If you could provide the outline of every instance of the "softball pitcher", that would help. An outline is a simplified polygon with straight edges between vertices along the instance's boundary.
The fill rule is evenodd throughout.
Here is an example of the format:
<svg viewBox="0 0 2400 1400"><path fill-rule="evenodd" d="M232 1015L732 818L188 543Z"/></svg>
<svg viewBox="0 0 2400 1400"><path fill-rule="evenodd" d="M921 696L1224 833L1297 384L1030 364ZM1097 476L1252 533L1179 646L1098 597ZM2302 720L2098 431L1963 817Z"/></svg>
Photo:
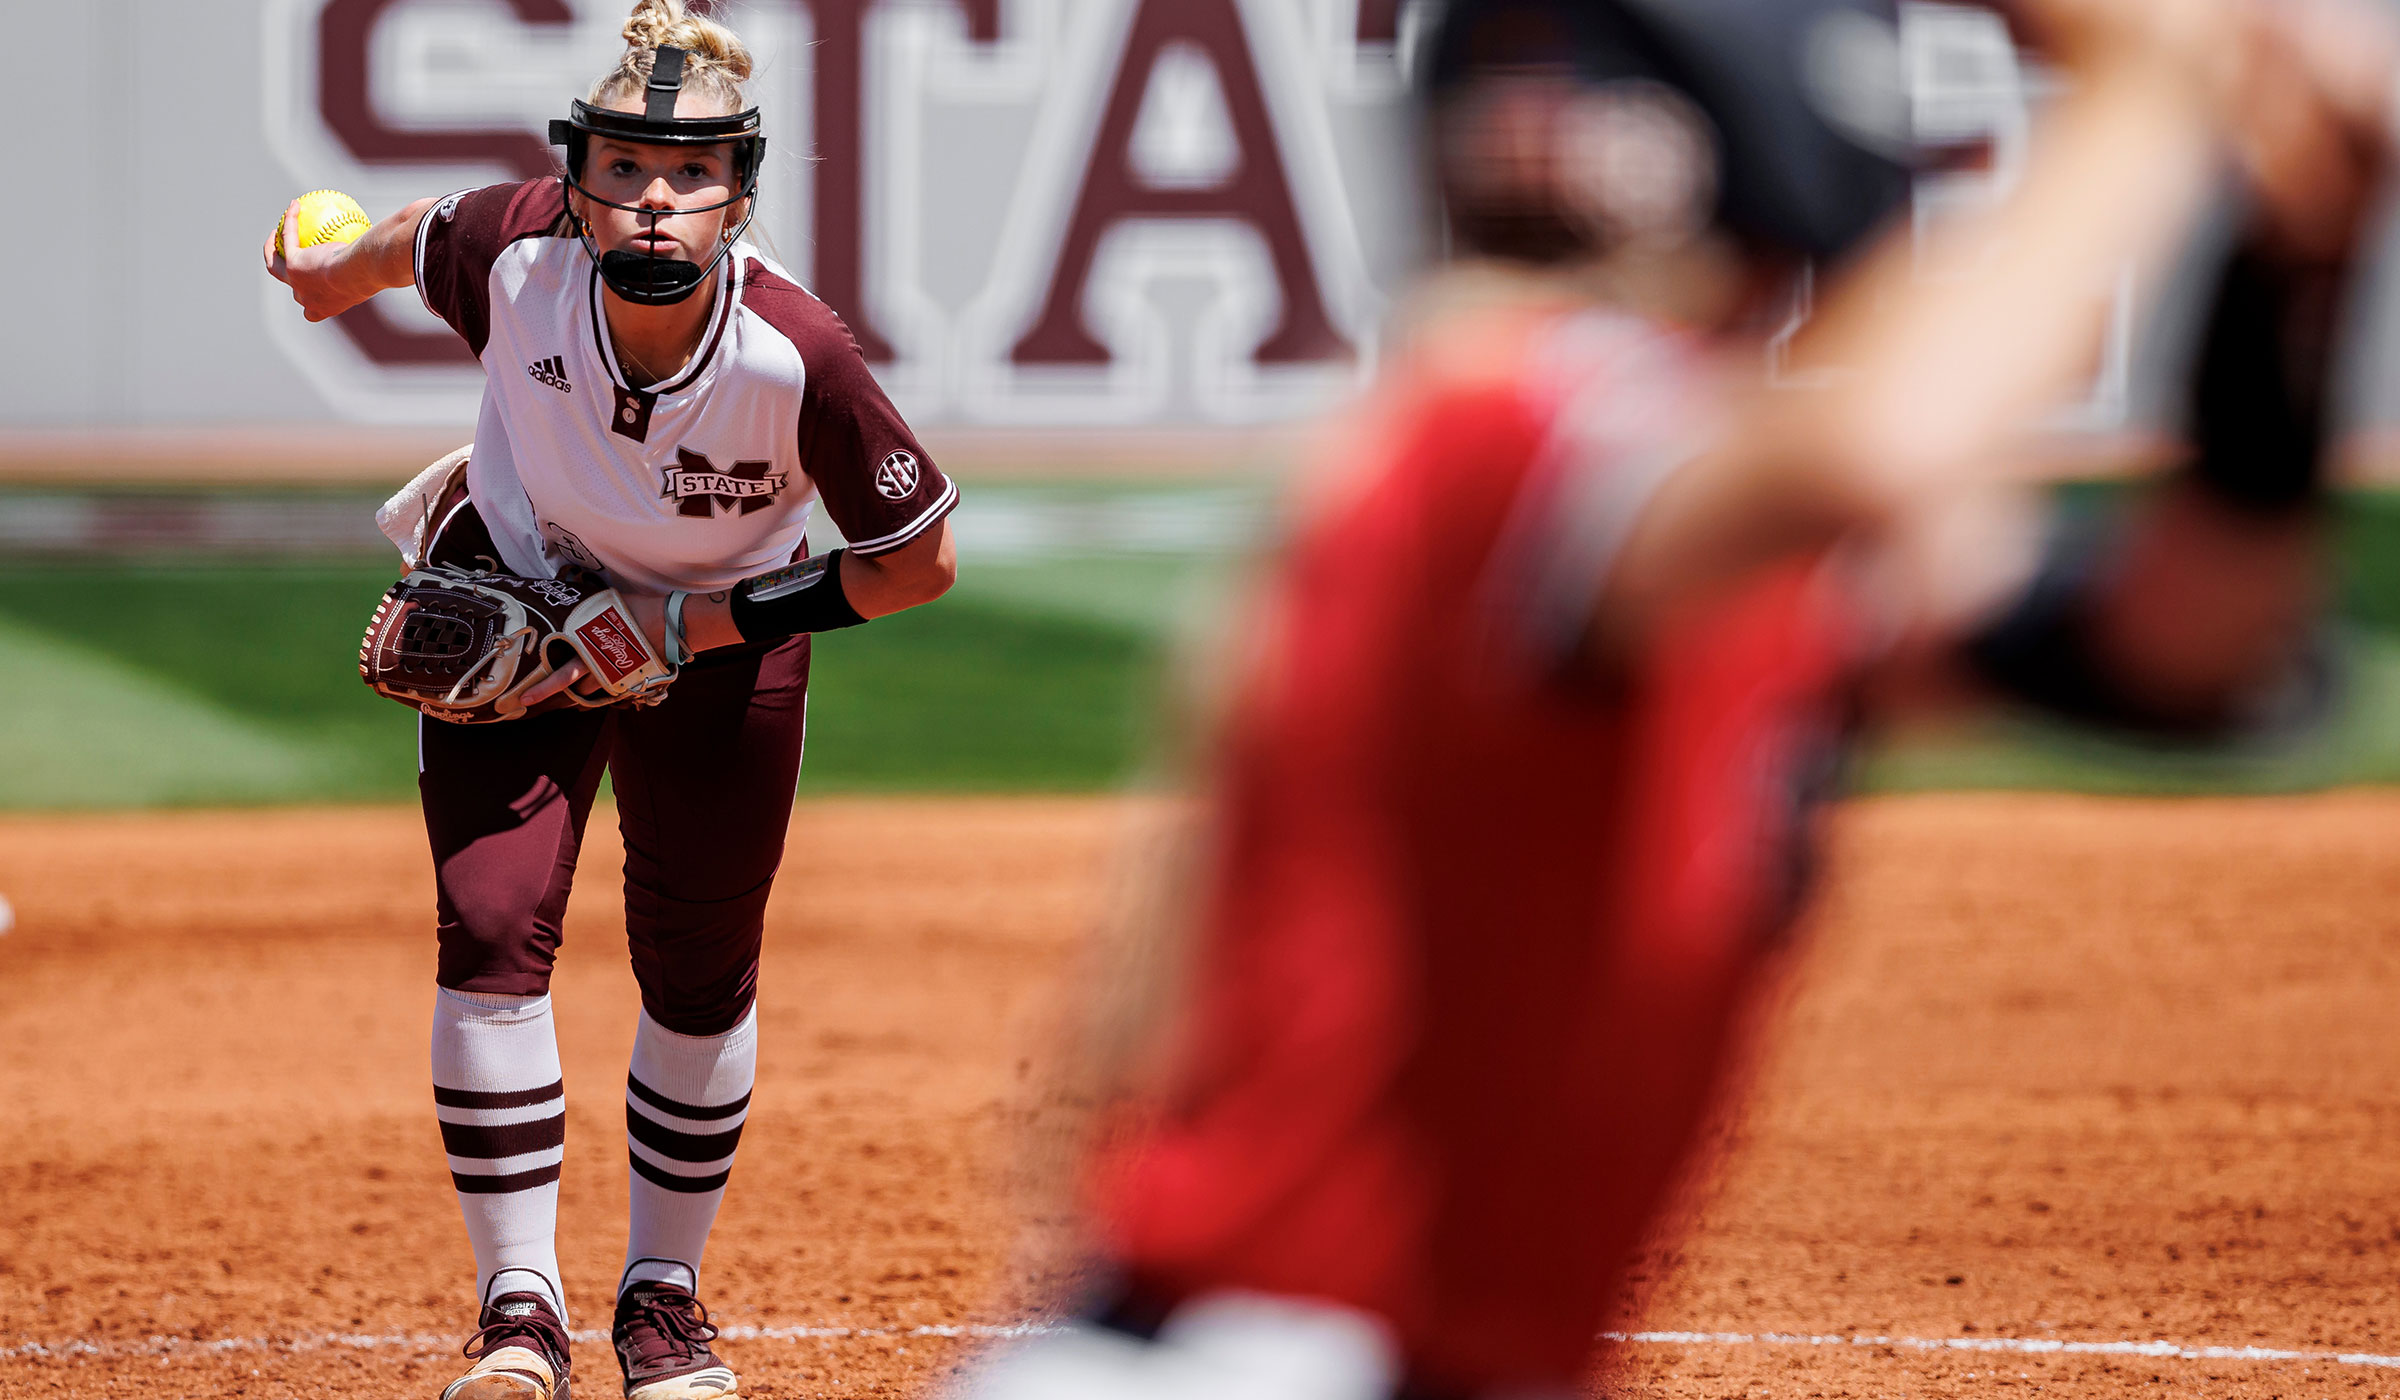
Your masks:
<svg viewBox="0 0 2400 1400"><path fill-rule="evenodd" d="M626 854L626 922L642 1006L626 1088L631 1221L611 1333L629 1398L703 1400L737 1390L698 1295L703 1251L730 1175L753 1089L761 932L802 754L810 636L936 599L955 577L946 519L958 496L877 386L843 322L747 239L765 142L744 90L753 62L735 33L671 0L641 0L624 29L624 56L550 133L565 150L564 175L419 200L350 243L303 248L293 210L265 259L312 321L338 314L384 289L412 285L480 359L488 379L471 452L424 475L394 507L415 573L386 601L361 668L434 666L517 603L605 603L567 649L519 648L507 622L477 674L405 696L420 707L420 793L437 876L439 930L432 1054L435 1111L476 1261L480 1324L444 1400L563 1400L569 1393L568 1323L553 1234L566 1119L548 987L583 828L603 770L613 772ZM849 546L810 558L804 532L820 499ZM606 703L625 691L620 659L643 678L635 704ZM455 703L476 686L499 687L478 709Z"/></svg>

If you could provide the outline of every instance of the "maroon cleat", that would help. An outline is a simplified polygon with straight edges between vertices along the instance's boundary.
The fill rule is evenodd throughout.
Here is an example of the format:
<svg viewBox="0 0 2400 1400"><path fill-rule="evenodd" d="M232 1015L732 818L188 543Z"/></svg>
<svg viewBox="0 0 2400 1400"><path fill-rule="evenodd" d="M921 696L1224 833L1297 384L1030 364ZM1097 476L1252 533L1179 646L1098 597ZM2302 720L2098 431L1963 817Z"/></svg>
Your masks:
<svg viewBox="0 0 2400 1400"><path fill-rule="evenodd" d="M694 1294L673 1283L646 1281L633 1284L619 1297L611 1335L625 1379L624 1393L628 1400L716 1400L736 1395L737 1377L706 1345L719 1334Z"/></svg>

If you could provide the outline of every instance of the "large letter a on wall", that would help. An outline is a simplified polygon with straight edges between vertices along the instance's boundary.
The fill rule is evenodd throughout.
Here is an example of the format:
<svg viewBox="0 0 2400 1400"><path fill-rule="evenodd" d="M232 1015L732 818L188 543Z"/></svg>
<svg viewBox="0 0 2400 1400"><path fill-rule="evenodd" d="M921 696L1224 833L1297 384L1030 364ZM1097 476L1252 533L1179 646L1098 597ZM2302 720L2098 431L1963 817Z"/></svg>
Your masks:
<svg viewBox="0 0 2400 1400"><path fill-rule="evenodd" d="M1131 219L1230 220L1251 226L1266 245L1281 292L1281 320L1255 352L1259 363L1284 364L1349 357L1352 349L1330 323L1235 0L1140 0L1039 318L1012 353L1017 364L1105 364L1111 355L1087 328L1080 309L1099 245L1110 229ZM1178 43L1197 47L1215 67L1238 152L1232 171L1221 182L1199 188L1157 185L1143 179L1133 164L1133 141L1148 83L1164 50Z"/></svg>

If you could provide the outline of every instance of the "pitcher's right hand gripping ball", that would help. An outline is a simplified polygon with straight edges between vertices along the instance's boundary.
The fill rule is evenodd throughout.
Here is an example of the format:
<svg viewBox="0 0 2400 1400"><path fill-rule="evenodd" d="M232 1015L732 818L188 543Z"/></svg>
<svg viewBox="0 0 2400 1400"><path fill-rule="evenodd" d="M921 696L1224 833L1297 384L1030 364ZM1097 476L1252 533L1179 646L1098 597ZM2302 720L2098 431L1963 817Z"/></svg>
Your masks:
<svg viewBox="0 0 2400 1400"><path fill-rule="evenodd" d="M373 224L361 206L345 192L321 188L300 196L278 219L269 241L272 255L289 256L284 236L286 222L294 224L300 247L306 248L328 243L355 243Z"/></svg>
<svg viewBox="0 0 2400 1400"><path fill-rule="evenodd" d="M563 707L596 708L618 703L649 705L662 700L676 669L658 656L613 588L589 589L569 580L535 579L431 564L412 571L386 591L369 624L359 654L360 675L370 688L436 719L463 724L494 723ZM590 679L528 710L522 693L574 660L582 660Z"/></svg>

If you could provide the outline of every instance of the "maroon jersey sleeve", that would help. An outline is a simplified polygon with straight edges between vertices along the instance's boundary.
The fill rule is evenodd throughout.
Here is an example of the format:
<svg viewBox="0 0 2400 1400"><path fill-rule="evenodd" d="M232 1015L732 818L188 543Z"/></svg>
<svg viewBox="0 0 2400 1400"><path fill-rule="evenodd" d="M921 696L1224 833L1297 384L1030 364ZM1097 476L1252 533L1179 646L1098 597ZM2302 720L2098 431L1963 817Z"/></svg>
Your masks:
<svg viewBox="0 0 2400 1400"><path fill-rule="evenodd" d="M854 553L871 556L903 548L950 512L959 498L955 485L937 468L870 373L850 331L837 314L811 294L752 260L745 270L744 303L794 344L804 365L803 401L797 427L799 456L829 514Z"/></svg>
<svg viewBox="0 0 2400 1400"><path fill-rule="evenodd" d="M441 200L420 222L415 251L416 284L427 307L459 333L479 358L487 342L490 322L490 277L495 262L507 247L521 239L566 233L566 213L561 182L548 178L457 192Z"/></svg>

